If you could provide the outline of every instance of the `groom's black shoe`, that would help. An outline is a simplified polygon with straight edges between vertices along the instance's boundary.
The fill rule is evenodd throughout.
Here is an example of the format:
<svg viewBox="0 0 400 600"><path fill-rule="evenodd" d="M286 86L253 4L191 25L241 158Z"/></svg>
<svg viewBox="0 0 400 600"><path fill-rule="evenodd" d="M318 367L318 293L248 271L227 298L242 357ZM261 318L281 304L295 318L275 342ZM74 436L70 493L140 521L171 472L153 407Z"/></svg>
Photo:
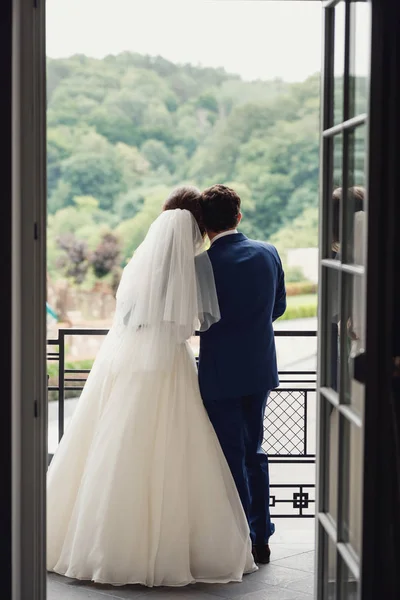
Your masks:
<svg viewBox="0 0 400 600"><path fill-rule="evenodd" d="M252 550L254 561L258 564L266 564L270 563L270 558L271 552L268 544L264 544L266 545L253 545Z"/></svg>

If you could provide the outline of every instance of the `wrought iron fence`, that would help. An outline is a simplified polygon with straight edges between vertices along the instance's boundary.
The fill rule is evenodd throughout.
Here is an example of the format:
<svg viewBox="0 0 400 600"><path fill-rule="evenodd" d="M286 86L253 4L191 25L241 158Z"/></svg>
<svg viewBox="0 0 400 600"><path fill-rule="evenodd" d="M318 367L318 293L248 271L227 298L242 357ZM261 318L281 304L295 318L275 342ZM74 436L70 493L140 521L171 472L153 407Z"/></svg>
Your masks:
<svg viewBox="0 0 400 600"><path fill-rule="evenodd" d="M264 440L263 447L268 454L271 467L271 490L270 497L271 513L274 518L313 518L315 514L315 475L314 471L315 459L315 431L310 427L315 416L316 390L316 370L280 370L280 386L271 392L264 420ZM76 395L83 389L90 369L66 368L66 338L70 336L105 336L109 329L84 329L59 329L57 339L48 339L48 363L56 363L58 367L57 382L49 382L48 391L56 394L58 406L58 441L63 437L65 424L65 404L67 395L72 393ZM315 338L317 334L313 331L280 330L275 332L276 338ZM278 476L279 482L275 481L274 470ZM49 462L53 456L49 453Z"/></svg>

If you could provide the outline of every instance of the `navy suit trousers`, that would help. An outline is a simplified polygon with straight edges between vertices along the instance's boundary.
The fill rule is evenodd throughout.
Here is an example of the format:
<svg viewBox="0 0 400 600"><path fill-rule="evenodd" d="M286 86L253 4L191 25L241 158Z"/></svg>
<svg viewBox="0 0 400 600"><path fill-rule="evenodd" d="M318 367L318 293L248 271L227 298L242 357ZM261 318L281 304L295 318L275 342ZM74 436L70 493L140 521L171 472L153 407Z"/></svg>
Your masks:
<svg viewBox="0 0 400 600"><path fill-rule="evenodd" d="M269 537L274 533L275 527L271 522L269 506L269 472L268 455L262 450L263 434L264 430L263 425L264 415L269 393L265 392L241 397L212 400L203 399L207 412L215 430L236 484L249 524L253 544L268 544Z"/></svg>

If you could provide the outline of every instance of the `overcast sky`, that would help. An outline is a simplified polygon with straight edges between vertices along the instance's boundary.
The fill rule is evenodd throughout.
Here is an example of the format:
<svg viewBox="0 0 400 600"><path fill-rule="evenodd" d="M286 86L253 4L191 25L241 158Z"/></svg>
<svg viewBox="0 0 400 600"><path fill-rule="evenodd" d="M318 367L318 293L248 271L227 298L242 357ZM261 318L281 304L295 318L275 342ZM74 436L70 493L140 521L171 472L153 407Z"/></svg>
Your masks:
<svg viewBox="0 0 400 600"><path fill-rule="evenodd" d="M320 70L321 54L321 3L317 1L213 0L47 0L47 54L51 57L66 57L78 52L98 58L128 50L151 55L160 55L174 62L183 63L187 62L215 67L223 66L229 72L239 73L245 79L268 79L279 77L289 81L300 81Z"/></svg>

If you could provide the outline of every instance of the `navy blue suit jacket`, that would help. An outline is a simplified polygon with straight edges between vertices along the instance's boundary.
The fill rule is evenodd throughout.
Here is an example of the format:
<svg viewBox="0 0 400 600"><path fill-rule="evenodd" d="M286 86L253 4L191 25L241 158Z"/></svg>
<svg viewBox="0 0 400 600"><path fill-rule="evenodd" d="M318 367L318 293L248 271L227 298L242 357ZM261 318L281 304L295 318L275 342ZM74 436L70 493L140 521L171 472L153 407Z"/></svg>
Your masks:
<svg viewBox="0 0 400 600"><path fill-rule="evenodd" d="M279 385L273 327L273 321L282 315L286 308L286 297L283 268L277 251L271 244L251 240L239 232L219 238L211 246L208 252L213 268L221 315L221 320L200 336L199 379L201 394L204 399L235 398L273 389Z"/></svg>

